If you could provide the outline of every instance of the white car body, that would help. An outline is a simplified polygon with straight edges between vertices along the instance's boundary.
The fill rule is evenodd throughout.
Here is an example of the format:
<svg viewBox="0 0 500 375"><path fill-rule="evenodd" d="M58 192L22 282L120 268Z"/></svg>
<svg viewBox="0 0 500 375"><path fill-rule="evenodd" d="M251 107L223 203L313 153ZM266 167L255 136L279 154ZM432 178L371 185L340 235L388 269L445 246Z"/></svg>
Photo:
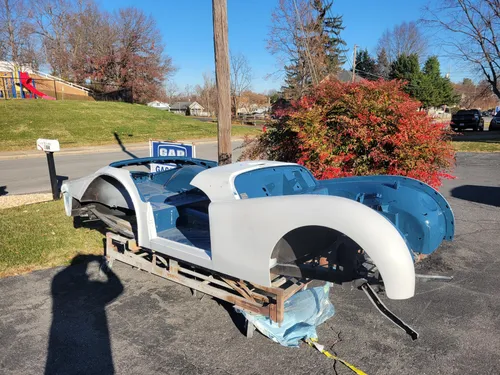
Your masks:
<svg viewBox="0 0 500 375"><path fill-rule="evenodd" d="M217 167L214 163L198 159L164 158L163 162L178 163L179 169L155 174L132 172L121 167L135 163L118 162L105 167L87 177L64 183L62 189L67 215L86 216L85 206L97 204L110 210L122 209L135 214L136 224L134 235L140 246L218 273L265 286L271 286L271 269L280 261L279 248L283 247L294 250L297 259L322 243L345 235L366 252L378 269L383 279L387 296L392 299L405 299L414 296L415 276L412 254L408 241L391 221L379 212L355 200L327 193L329 186L315 180L306 169L296 164L267 161L250 161ZM450 234L450 211L436 215L441 227L445 216L445 235ZM182 178L187 178L187 187L173 193L169 188ZM301 237L302 244L294 246L295 237ZM137 163L153 162L152 158L146 158ZM284 193L272 194L273 189ZM435 206L443 206L440 200ZM415 180L408 179L411 185Z"/></svg>

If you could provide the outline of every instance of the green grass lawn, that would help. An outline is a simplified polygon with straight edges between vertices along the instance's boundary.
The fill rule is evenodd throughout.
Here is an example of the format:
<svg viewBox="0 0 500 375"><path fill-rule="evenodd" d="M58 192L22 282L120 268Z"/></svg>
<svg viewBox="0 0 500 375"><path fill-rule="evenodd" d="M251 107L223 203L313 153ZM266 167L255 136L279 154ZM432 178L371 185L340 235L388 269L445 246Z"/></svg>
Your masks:
<svg viewBox="0 0 500 375"><path fill-rule="evenodd" d="M453 145L456 151L461 152L500 152L500 131L491 131L477 132L465 131L462 133L454 134L452 137Z"/></svg>
<svg viewBox="0 0 500 375"><path fill-rule="evenodd" d="M463 142L465 141L459 142L453 142L453 145L456 151L461 152L500 152L500 140L498 141L477 141Z"/></svg>
<svg viewBox="0 0 500 375"><path fill-rule="evenodd" d="M143 142L153 138L172 140L215 138L217 134L216 124L199 121L182 115L178 115L141 105L111 102L68 101L21 100L0 100L0 151L23 150L35 149L36 138L58 139L62 148L93 145L116 144L114 133L118 134L123 143ZM261 130L248 126L232 126L232 136L238 136L258 134Z"/></svg>
<svg viewBox="0 0 500 375"><path fill-rule="evenodd" d="M65 215L63 202L60 200L5 209L0 211L0 277L26 272L39 269L68 264L76 254L103 254L103 235L98 231L85 228L74 229L73 224L73 219Z"/></svg>

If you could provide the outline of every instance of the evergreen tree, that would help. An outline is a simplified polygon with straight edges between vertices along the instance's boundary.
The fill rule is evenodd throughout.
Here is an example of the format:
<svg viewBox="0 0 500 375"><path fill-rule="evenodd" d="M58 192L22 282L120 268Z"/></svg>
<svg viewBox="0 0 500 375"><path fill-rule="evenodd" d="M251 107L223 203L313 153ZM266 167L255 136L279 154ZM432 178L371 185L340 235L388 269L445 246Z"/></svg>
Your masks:
<svg viewBox="0 0 500 375"><path fill-rule="evenodd" d="M405 90L409 95L419 100L420 91L421 87L422 75L419 64L418 55L415 54L407 55L404 54L399 56L391 65L391 69L389 75L390 79L396 79L406 81L407 83Z"/></svg>
<svg viewBox="0 0 500 375"><path fill-rule="evenodd" d="M391 69L391 65L388 59L387 51L383 48L378 52L377 56L376 73L379 77L387 80L389 77Z"/></svg>
<svg viewBox="0 0 500 375"><path fill-rule="evenodd" d="M422 103L427 107L433 106L436 107L442 105L451 105L458 102L458 95L455 94L453 86L449 79L441 76L440 68L440 64L437 56L430 56L424 64L423 73L423 77L421 99Z"/></svg>
<svg viewBox="0 0 500 375"><path fill-rule="evenodd" d="M442 105L450 105L454 104L458 101L458 97L455 93L452 85L449 79L441 76L439 60L436 56L432 56L427 59L422 70L420 68L417 54L410 55L400 55L391 65L390 79L399 79L407 82L405 90L408 94L421 102L424 108L435 107Z"/></svg>
<svg viewBox="0 0 500 375"><path fill-rule="evenodd" d="M284 66L285 74L284 83L281 89L285 98L288 99L296 99L302 96L307 90L307 88L311 86L311 75L308 71L308 65L304 58L299 58L293 60L291 64Z"/></svg>
<svg viewBox="0 0 500 375"><path fill-rule="evenodd" d="M328 16L323 18L323 33L327 36L325 46L326 62L328 74L337 73L342 65L345 63L346 42L340 37L340 34L344 29L342 16ZM319 13L320 17L322 13L331 15L330 10L333 4L333 0L330 0L327 4L321 5L321 10ZM322 4L322 0L315 0L315 3Z"/></svg>
<svg viewBox="0 0 500 375"><path fill-rule="evenodd" d="M366 49L359 52L356 57L356 71L358 75L368 80L377 80L376 71L376 64L375 60L371 57Z"/></svg>

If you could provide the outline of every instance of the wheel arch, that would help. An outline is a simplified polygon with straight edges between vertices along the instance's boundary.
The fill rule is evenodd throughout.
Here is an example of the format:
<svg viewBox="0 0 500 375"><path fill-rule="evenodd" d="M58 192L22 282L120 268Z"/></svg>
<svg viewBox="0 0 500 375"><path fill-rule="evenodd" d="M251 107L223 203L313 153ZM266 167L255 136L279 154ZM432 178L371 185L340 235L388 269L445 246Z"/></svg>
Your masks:
<svg viewBox="0 0 500 375"><path fill-rule="evenodd" d="M129 192L122 182L121 182L115 177L107 175L100 175L95 178L92 181L85 190L80 200L80 203L93 202L97 202L113 208L118 207L132 210L136 210L131 196Z"/></svg>
<svg viewBox="0 0 500 375"><path fill-rule="evenodd" d="M346 235L335 229L322 225L303 225L290 230L281 237L275 245L271 254L271 260L275 260L279 263L287 263L306 256L314 254L320 254L330 248L332 244Z"/></svg>
<svg viewBox="0 0 500 375"><path fill-rule="evenodd" d="M93 175L79 179L70 181L63 183L62 189L65 200L65 206L70 209L71 205L70 197L75 199L79 202L85 204L95 202L103 204L112 208L120 208L134 211L137 225L135 236L138 243L141 246L149 247L151 238L156 234L154 230L154 224L151 229L148 223L148 219L151 214L151 208L149 204L142 201L140 196L128 170L126 170L110 167L104 167Z"/></svg>

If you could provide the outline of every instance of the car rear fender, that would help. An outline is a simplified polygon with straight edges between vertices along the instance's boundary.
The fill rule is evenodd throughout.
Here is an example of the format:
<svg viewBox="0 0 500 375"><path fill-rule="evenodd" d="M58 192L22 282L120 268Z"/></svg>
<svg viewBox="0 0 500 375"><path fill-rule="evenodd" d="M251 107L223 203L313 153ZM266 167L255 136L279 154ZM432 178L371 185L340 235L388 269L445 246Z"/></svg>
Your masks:
<svg viewBox="0 0 500 375"><path fill-rule="evenodd" d="M345 235L354 241L365 251L376 265L382 276L388 297L392 299L405 299L414 296L415 278L413 261L405 241L391 222L377 212L357 202L345 198L320 195L289 195L241 200L213 202L209 207L212 254L214 270L265 286L270 286L270 271L272 254L277 243L289 233L297 228L312 226L330 228Z"/></svg>
<svg viewBox="0 0 500 375"><path fill-rule="evenodd" d="M326 188L328 195L343 197L359 202L377 211L390 220L403 236L414 253L427 255L436 250L443 240L452 240L454 235L454 216L448 202L439 192L423 182L410 178L399 176L366 176L362 177L341 178L319 181L318 193Z"/></svg>

